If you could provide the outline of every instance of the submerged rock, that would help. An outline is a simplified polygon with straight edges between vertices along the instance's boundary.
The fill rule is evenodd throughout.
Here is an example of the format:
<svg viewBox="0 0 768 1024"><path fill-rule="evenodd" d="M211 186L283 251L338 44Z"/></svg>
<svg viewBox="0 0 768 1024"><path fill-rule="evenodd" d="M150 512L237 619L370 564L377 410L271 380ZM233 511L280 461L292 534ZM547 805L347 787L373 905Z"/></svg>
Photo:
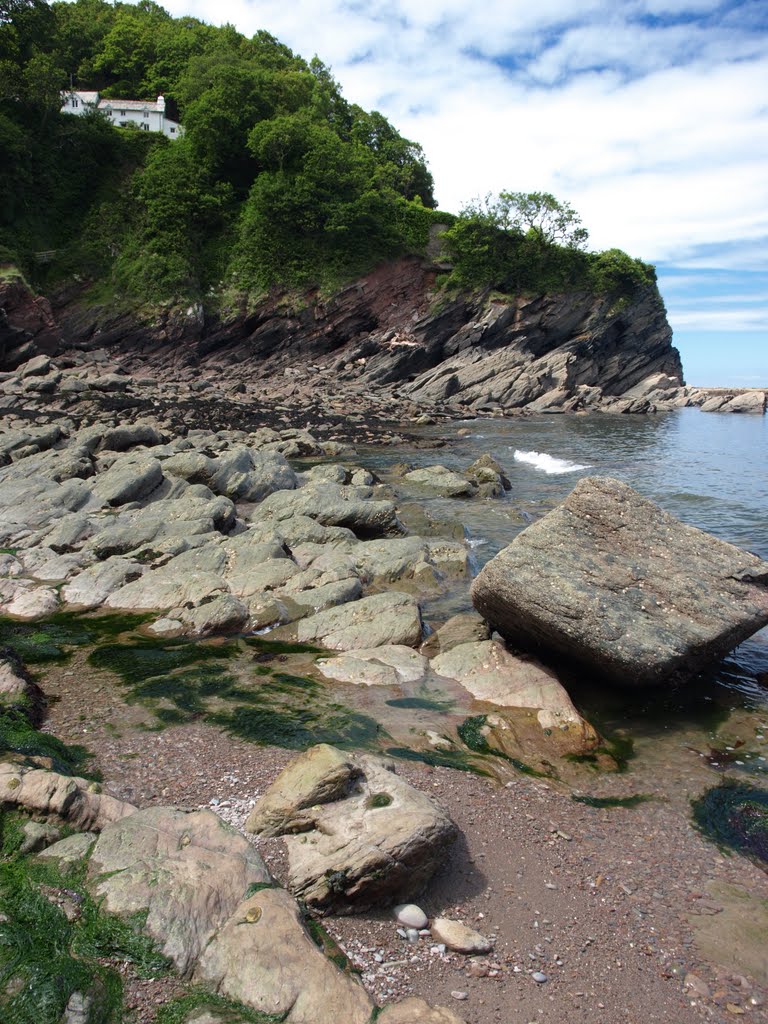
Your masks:
<svg viewBox="0 0 768 1024"><path fill-rule="evenodd" d="M392 764L374 756L350 754L323 745L312 748L288 766L257 804L246 824L246 829L263 835L285 835L289 867L288 888L315 910L348 913L407 900L419 894L444 859L447 847L456 839L457 829L444 810L433 800L398 777Z"/></svg>
<svg viewBox="0 0 768 1024"><path fill-rule="evenodd" d="M571 657L618 684L644 685L684 679L721 657L768 622L768 562L679 521L623 483L611 478L583 478L560 506L529 527L486 565L471 587L474 605L496 630L520 647Z"/></svg>

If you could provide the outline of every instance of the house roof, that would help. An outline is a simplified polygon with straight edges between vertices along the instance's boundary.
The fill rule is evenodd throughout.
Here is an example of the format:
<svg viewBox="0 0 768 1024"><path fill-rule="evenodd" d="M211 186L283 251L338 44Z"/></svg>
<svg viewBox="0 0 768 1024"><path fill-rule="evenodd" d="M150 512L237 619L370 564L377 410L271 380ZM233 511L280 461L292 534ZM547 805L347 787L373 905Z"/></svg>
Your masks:
<svg viewBox="0 0 768 1024"><path fill-rule="evenodd" d="M99 99L99 91L92 91L70 90L70 94L74 95L86 103L97 103Z"/></svg>
<svg viewBox="0 0 768 1024"><path fill-rule="evenodd" d="M156 101L145 101L122 99L101 99L98 104L98 109L104 109L108 107L112 109L135 110L163 110L164 108L158 105Z"/></svg>

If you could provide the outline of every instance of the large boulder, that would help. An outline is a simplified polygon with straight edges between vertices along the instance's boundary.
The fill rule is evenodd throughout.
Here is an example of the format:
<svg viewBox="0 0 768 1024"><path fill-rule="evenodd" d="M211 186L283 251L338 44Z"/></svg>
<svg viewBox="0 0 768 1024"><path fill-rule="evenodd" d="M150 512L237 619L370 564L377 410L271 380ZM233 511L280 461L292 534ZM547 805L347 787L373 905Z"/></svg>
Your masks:
<svg viewBox="0 0 768 1024"><path fill-rule="evenodd" d="M288 1024L367 1024L373 1012L373 1003L361 984L350 975L340 970L315 944L305 928L296 901L284 890L265 888L241 902L224 926L206 946L195 971L194 980L214 989L220 995L244 1004L262 1013L274 1015Z"/></svg>
<svg viewBox="0 0 768 1024"><path fill-rule="evenodd" d="M157 941L163 953L170 958L183 976L188 976L209 941L225 923L248 893L249 887L272 884L267 869L255 848L209 810L188 812L168 807L157 807L139 811L104 829L93 849L89 863L89 887L107 911L124 916L146 913L145 931Z"/></svg>
<svg viewBox="0 0 768 1024"><path fill-rule="evenodd" d="M246 830L269 836L284 835L288 856L288 885L291 891L315 910L348 913L397 902L406 902L421 892L444 858L447 847L456 839L457 829L444 810L435 801L396 776L392 763L372 756L347 753L319 744L291 763L261 798L246 823Z"/></svg>
<svg viewBox="0 0 768 1024"><path fill-rule="evenodd" d="M135 806L102 793L99 785L82 778L62 775L56 772L11 761L0 762L0 808L22 808L37 816L66 823L77 829L97 831L134 813Z"/></svg>
<svg viewBox="0 0 768 1024"><path fill-rule="evenodd" d="M644 685L684 679L716 660L768 622L768 562L679 521L623 483L610 478L583 478L560 506L529 527L485 566L472 585L473 604L495 629L520 647L563 655L622 685Z"/></svg>

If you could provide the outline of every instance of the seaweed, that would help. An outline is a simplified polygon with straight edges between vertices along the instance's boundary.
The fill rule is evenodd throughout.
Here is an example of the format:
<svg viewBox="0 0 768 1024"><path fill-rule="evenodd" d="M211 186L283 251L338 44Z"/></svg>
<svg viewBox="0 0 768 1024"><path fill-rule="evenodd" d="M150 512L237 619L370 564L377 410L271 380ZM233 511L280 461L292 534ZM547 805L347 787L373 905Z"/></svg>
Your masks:
<svg viewBox="0 0 768 1024"><path fill-rule="evenodd" d="M0 754L9 753L20 755L24 757L36 757L49 758L55 771L67 775L79 775L92 778L97 776L93 773L88 774L87 765L93 756L86 748L80 745L69 745L51 734L37 730L31 725L23 708L10 707L0 709Z"/></svg>
<svg viewBox="0 0 768 1024"><path fill-rule="evenodd" d="M367 799L365 805L367 809L379 809L392 805L392 796L386 793L382 792L380 793L371 794Z"/></svg>
<svg viewBox="0 0 768 1024"><path fill-rule="evenodd" d="M434 711L440 713L445 713L449 712L454 708L455 701L443 701L421 697L413 696L392 699L385 701L387 705L397 708L406 709L421 709Z"/></svg>
<svg viewBox="0 0 768 1024"><path fill-rule="evenodd" d="M693 823L701 833L718 844L722 849L740 852L761 864L768 864L768 791L747 784L727 779L717 786L711 788L696 800L692 801Z"/></svg>
<svg viewBox="0 0 768 1024"><path fill-rule="evenodd" d="M301 750L318 743L327 743L337 746L351 748L370 745L382 735L381 727L370 717L347 708L324 714L329 709L321 704L312 710L277 704L276 706L236 706L230 711L224 711L208 714L207 720L224 728L236 735L252 742Z"/></svg>
<svg viewBox="0 0 768 1024"><path fill-rule="evenodd" d="M122 644L106 644L98 647L89 654L88 663L95 668L112 672L117 675L124 685L134 686L154 677L163 676L182 668L197 666L201 662L231 658L237 651L236 644L209 645L180 640L154 640L142 639Z"/></svg>
<svg viewBox="0 0 768 1024"><path fill-rule="evenodd" d="M590 807L601 809L621 807L624 808L635 808L643 803L654 799L654 797L648 794L636 794L625 797L601 797L586 795L578 795L572 794L572 800Z"/></svg>
<svg viewBox="0 0 768 1024"><path fill-rule="evenodd" d="M106 636L112 637L136 628L146 620L148 616L105 615L86 617L80 614L62 612L41 621L23 622L0 618L0 643L12 646L26 664L42 664L68 661L72 653L70 649L99 642Z"/></svg>
<svg viewBox="0 0 768 1024"><path fill-rule="evenodd" d="M122 1015L122 983L119 972L109 963L130 961L139 976L150 977L168 971L168 961L157 950L152 940L139 931L140 921L127 922L105 913L82 887L83 865L80 871L63 872L50 861L37 861L12 855L0 865L0 1017L18 1024L59 1024L72 995L77 992L87 996L98 1006L98 1019L105 1022L120 1020ZM65 903L71 908L68 915L57 903Z"/></svg>
<svg viewBox="0 0 768 1024"><path fill-rule="evenodd" d="M434 767L445 767L490 777L491 773L466 755L459 751L419 751L403 747L391 747L386 749L385 753L390 756L405 760L421 762Z"/></svg>
<svg viewBox="0 0 768 1024"><path fill-rule="evenodd" d="M457 733L466 746L471 750L477 753L502 759L513 766L517 770L523 774L541 778L548 777L545 773L541 772L522 761L490 746L482 732L482 729L486 722L486 715L467 717L457 728Z"/></svg>
<svg viewBox="0 0 768 1024"><path fill-rule="evenodd" d="M240 1003L201 989L192 991L167 1003L160 1007L155 1018L155 1024L183 1024L192 1017L194 1011L208 1011L223 1024L280 1024L285 1020L286 1014L276 1015L265 1014L245 1006Z"/></svg>

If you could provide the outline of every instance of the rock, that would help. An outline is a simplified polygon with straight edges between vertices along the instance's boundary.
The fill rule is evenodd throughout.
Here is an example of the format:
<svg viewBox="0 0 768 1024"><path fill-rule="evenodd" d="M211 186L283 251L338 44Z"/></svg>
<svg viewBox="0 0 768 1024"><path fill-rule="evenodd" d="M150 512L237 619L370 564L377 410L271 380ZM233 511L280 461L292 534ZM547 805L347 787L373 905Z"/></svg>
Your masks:
<svg viewBox="0 0 768 1024"><path fill-rule="evenodd" d="M114 822L134 813L136 809L132 805L102 793L98 785L82 778L65 776L52 771L6 761L0 763L0 804L4 807L22 807L36 815L64 822L77 829L99 831Z"/></svg>
<svg viewBox="0 0 768 1024"><path fill-rule="evenodd" d="M223 634L241 633L249 619L249 609L242 601L230 594L223 594L190 609L182 609L177 617L185 627L185 633L192 636L201 637Z"/></svg>
<svg viewBox="0 0 768 1024"><path fill-rule="evenodd" d="M534 971L531 976L534 981L538 984L545 984L548 980L548 976L542 972L538 971Z"/></svg>
<svg viewBox="0 0 768 1024"><path fill-rule="evenodd" d="M102 606L110 595L132 581L139 579L144 572L144 567L134 560L117 557L110 557L89 567L71 579L62 589L61 594L64 602L71 607L88 611Z"/></svg>
<svg viewBox="0 0 768 1024"><path fill-rule="evenodd" d="M377 1018L377 1024L465 1024L464 1020L456 1015L448 1008L441 1006L432 1007L419 997L409 997L397 1003L390 1003L382 1009ZM457 994L451 993L455 999ZM466 998L466 994L460 994Z"/></svg>
<svg viewBox="0 0 768 1024"><path fill-rule="evenodd" d="M45 700L42 690L35 684L14 652L8 648L0 649L0 709L12 707L22 712L29 721L36 725L40 722L45 704Z"/></svg>
<svg viewBox="0 0 768 1024"><path fill-rule="evenodd" d="M182 976L189 976L206 945L233 914L249 886L270 884L271 880L260 855L246 840L209 811L186 812L174 808L154 807L133 814L103 830L92 851L88 871L89 887L106 911L124 916L147 912L145 931L156 940L162 952L172 960Z"/></svg>
<svg viewBox="0 0 768 1024"><path fill-rule="evenodd" d="M433 800L396 776L392 764L371 756L343 753L324 746L318 753L315 747L287 767L257 804L246 824L246 830L268 835L284 834L288 857L288 885L291 892L316 910L349 913L408 899L418 894L444 859L446 850L456 837L456 826ZM316 801L318 792L325 798Z"/></svg>
<svg viewBox="0 0 768 1024"><path fill-rule="evenodd" d="M319 744L310 748L286 767L258 802L246 822L247 831L270 837L310 830L314 827L314 808L318 805L341 800L346 796L348 790L362 774L362 770L350 755L327 744Z"/></svg>
<svg viewBox="0 0 768 1024"><path fill-rule="evenodd" d="M281 889L265 888L240 903L226 922L204 948L193 977L194 982L212 987L219 995L242 1003L262 1013L275 1015L288 1024L367 1024L374 1009L370 998L354 977L339 970L314 943L305 929L296 902Z"/></svg>
<svg viewBox="0 0 768 1024"><path fill-rule="evenodd" d="M685 526L625 484L609 478L583 478L563 504L529 527L485 566L471 587L474 605L492 626L518 646L572 658L620 685L645 685L684 679L712 663L768 622L768 563L693 527Z"/></svg>
<svg viewBox="0 0 768 1024"><path fill-rule="evenodd" d="M402 479L412 485L448 497L472 497L476 492L476 487L467 479L441 465L434 465L407 472Z"/></svg>
<svg viewBox="0 0 768 1024"><path fill-rule="evenodd" d="M215 493L238 501L259 502L275 491L292 490L298 486L297 477L283 456L275 452L262 452L243 447L238 447L214 459L198 452L187 452L174 455L162 464L165 472L193 483L203 483Z"/></svg>
<svg viewBox="0 0 768 1024"><path fill-rule="evenodd" d="M351 650L342 656L329 659L318 659L316 666L324 676L337 681L368 685L399 685L404 682L415 682L424 677L428 667L427 659L409 647L401 645L389 645L376 648L360 650Z"/></svg>
<svg viewBox="0 0 768 1024"><path fill-rule="evenodd" d="M26 620L32 620L47 617L56 611L59 606L59 598L57 592L52 588L41 586L36 586L27 580L9 581L0 581L0 611L15 618Z"/></svg>
<svg viewBox="0 0 768 1024"><path fill-rule="evenodd" d="M460 645L470 643L485 641L489 639L489 631L488 626L484 619L476 613L464 613L451 617L435 632L430 635L420 648L421 653L429 658L447 652Z"/></svg>
<svg viewBox="0 0 768 1024"><path fill-rule="evenodd" d="M348 528L359 538L365 538L400 535L405 531L398 519L395 504L386 500L367 500L359 496L360 489L323 481L308 484L296 491L277 491L268 497L253 511L252 520L274 524L278 531L280 522L298 515L307 516L326 526L336 526Z"/></svg>
<svg viewBox="0 0 768 1024"><path fill-rule="evenodd" d="M408 928L421 929L426 928L429 922L427 916L422 909L414 904L403 904L395 906L393 912L398 923Z"/></svg>
<svg viewBox="0 0 768 1024"><path fill-rule="evenodd" d="M109 608L131 610L162 610L184 606L195 607L228 592L227 584L222 577L213 572L192 570L187 561L179 563L176 558L164 566L146 573L135 581L127 583L109 595L103 604Z"/></svg>
<svg viewBox="0 0 768 1024"><path fill-rule="evenodd" d="M698 975L688 972L684 979L683 987L687 994L700 999L708 999L710 996L710 987Z"/></svg>
<svg viewBox="0 0 768 1024"><path fill-rule="evenodd" d="M48 823L41 823L33 821L28 821L23 825L22 830L24 837L17 851L21 856L40 852L54 844L61 839L61 829Z"/></svg>
<svg viewBox="0 0 768 1024"><path fill-rule="evenodd" d="M430 929L432 938L436 941L445 945L447 949L464 954L486 954L492 949L492 943L485 937L475 930L459 922L445 918L436 918L431 921Z"/></svg>
<svg viewBox="0 0 768 1024"><path fill-rule="evenodd" d="M104 433L99 446L100 450L109 450L122 452L139 445L150 447L161 445L167 440L153 425L145 423L138 423L108 430Z"/></svg>
<svg viewBox="0 0 768 1024"><path fill-rule="evenodd" d="M431 668L439 675L454 679L477 699L503 707L518 707L536 709L544 713L541 717L542 728L551 728L557 722L582 721L568 694L553 672L532 657L512 653L497 639L456 646L446 653L431 660Z"/></svg>
<svg viewBox="0 0 768 1024"><path fill-rule="evenodd" d="M33 376L43 376L49 373L52 363L49 357L41 354L30 359L19 368L19 376L23 379Z"/></svg>
<svg viewBox="0 0 768 1024"><path fill-rule="evenodd" d="M96 478L93 487L94 493L105 503L114 507L145 498L160 486L164 478L161 465L155 458L129 455L118 459L110 468Z"/></svg>
<svg viewBox="0 0 768 1024"><path fill-rule="evenodd" d="M418 603L409 595L398 593L383 593L366 597L347 605L331 608L290 625L281 627L273 632L274 638L303 643L317 642L330 649L346 651L394 644L398 645L415 646L421 640L422 626Z"/></svg>
<svg viewBox="0 0 768 1024"><path fill-rule="evenodd" d="M78 865L88 858L91 849L97 838L95 832L77 832L52 844L39 853L40 857L58 860L63 865Z"/></svg>
<svg viewBox="0 0 768 1024"><path fill-rule="evenodd" d="M733 397L722 406L719 411L733 413L745 413L763 415L766 411L766 405L768 397L766 391L750 391Z"/></svg>

